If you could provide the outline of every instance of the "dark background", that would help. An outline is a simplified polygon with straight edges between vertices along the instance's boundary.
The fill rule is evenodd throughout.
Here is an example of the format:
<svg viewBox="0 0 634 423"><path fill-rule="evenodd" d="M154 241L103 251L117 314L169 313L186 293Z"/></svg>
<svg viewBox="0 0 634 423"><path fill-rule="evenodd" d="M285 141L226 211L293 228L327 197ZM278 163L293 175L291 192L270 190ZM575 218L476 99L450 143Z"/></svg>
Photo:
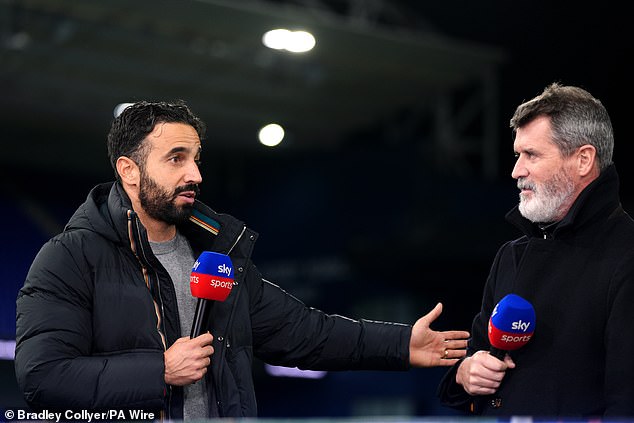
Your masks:
<svg viewBox="0 0 634 423"><path fill-rule="evenodd" d="M467 329L478 308L482 288L497 247L518 234L504 222L503 216L518 200L511 174L513 155L508 121L516 106L554 81L584 87L603 102L612 117L616 141L614 160L622 178L622 200L627 211L632 209L630 147L626 130L631 89L627 60L632 52L630 16L611 2L415 1L373 1L137 2L129 11L127 2L5 1L0 1L0 73L1 172L3 236L1 246L0 339L11 340L15 335L15 299L31 261L44 241L58 232L94 184L112 179L104 145L114 106L123 101L184 98L209 125L209 139L204 143L202 200L216 210L236 215L261 235L253 259L266 276L309 304L333 314L412 323L441 300L446 308L435 329ZM439 405L433 392L444 369L417 369L402 373L360 372L331 373L318 380L271 377L258 361L255 374L261 417L453 414ZM316 50L299 57L267 53L256 38L263 28L290 23L316 32ZM279 118L288 128L288 140L274 150L259 146L255 139L256 123ZM25 407L15 384L12 361L0 361L0 407ZM178 52L191 45L193 53L180 57Z"/></svg>

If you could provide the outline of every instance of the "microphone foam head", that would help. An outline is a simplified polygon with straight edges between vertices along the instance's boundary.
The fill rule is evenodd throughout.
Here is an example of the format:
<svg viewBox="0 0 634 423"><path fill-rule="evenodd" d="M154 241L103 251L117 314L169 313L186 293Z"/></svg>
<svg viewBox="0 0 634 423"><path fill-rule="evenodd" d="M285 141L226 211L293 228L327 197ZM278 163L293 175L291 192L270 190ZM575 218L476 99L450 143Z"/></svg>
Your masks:
<svg viewBox="0 0 634 423"><path fill-rule="evenodd" d="M197 298L219 301L224 301L228 296L233 286L234 276L232 260L227 255L214 252L204 251L199 257L194 264L190 278L190 287L192 295Z"/></svg>
<svg viewBox="0 0 634 423"><path fill-rule="evenodd" d="M519 296L514 294L509 294L500 300L494 309L489 321L488 330L489 340L492 346L500 350L508 351L517 349L525 345L531 338L534 332L536 319L534 309L531 303Z"/></svg>

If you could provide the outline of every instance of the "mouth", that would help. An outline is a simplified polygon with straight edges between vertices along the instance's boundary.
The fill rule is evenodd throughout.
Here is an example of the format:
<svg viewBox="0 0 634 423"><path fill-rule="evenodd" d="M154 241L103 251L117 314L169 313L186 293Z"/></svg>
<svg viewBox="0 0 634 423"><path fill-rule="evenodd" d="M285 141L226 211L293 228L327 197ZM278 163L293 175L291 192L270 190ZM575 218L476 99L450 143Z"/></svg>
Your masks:
<svg viewBox="0 0 634 423"><path fill-rule="evenodd" d="M178 194L177 198L179 198L188 204L193 204L195 200L196 194L194 191L185 191Z"/></svg>
<svg viewBox="0 0 634 423"><path fill-rule="evenodd" d="M533 189L529 188L525 187L527 188L520 188L520 192L519 195L520 201L525 202L530 201L534 198L535 194Z"/></svg>
<svg viewBox="0 0 634 423"><path fill-rule="evenodd" d="M526 195L534 193L535 187L533 184L527 181L519 181L517 185L517 187L520 191L520 195Z"/></svg>

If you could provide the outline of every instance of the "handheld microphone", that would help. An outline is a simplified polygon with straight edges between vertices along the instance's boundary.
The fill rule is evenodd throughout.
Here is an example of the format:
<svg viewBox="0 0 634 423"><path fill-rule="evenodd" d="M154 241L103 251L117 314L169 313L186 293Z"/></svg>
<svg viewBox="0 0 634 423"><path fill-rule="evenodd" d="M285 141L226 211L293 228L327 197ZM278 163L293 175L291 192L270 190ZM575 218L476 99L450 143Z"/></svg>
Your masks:
<svg viewBox="0 0 634 423"><path fill-rule="evenodd" d="M211 301L224 301L230 293L233 286L234 275L232 263L230 257L224 254L213 252L203 251L194 264L190 278L190 289L193 296L198 298L190 338L196 337L203 333L203 323L205 322L209 307Z"/></svg>
<svg viewBox="0 0 634 423"><path fill-rule="evenodd" d="M532 338L535 328L535 324L536 318L534 309L531 303L519 296L514 294L508 294L500 300L493 310L488 326L488 335L491 346L490 353L498 359L503 360L506 353L524 346Z"/></svg>

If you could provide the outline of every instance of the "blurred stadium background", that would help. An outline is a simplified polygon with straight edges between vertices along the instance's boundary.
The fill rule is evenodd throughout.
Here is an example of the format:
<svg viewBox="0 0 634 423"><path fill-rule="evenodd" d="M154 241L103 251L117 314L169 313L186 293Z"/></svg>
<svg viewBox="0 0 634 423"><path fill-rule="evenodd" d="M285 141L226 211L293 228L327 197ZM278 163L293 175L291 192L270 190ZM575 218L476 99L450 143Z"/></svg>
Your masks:
<svg viewBox="0 0 634 423"><path fill-rule="evenodd" d="M312 306L356 318L411 322L442 300L446 311L434 326L438 329L469 328L493 255L502 242L517 234L502 218L518 199L510 174L513 158L508 120L517 104L539 93L551 81L580 85L602 100L611 114L616 133L615 161L621 174L624 207L632 211L632 170L628 163L627 117L631 86L626 58L632 53L632 31L625 14L606 2L599 4L455 0L446 2L359 0L234 1L0 0L0 120L2 131L0 211L4 225L0 253L0 409L26 406L17 390L11 358L15 334L15 297L33 258L46 239L59 232L93 185L113 179L106 155L105 138L117 104L139 100L184 99L208 125L208 139L204 142L202 199L216 210L233 214L261 234L253 259L265 275ZM255 373L261 417L445 416L455 414L439 405L434 392L444 369L418 369L403 373L355 372L330 373L318 378L275 377L259 362ZM266 48L261 35L275 28L310 31L317 42L311 51L297 54ZM256 140L259 129L272 121L285 127L285 138L276 148L265 147Z"/></svg>

